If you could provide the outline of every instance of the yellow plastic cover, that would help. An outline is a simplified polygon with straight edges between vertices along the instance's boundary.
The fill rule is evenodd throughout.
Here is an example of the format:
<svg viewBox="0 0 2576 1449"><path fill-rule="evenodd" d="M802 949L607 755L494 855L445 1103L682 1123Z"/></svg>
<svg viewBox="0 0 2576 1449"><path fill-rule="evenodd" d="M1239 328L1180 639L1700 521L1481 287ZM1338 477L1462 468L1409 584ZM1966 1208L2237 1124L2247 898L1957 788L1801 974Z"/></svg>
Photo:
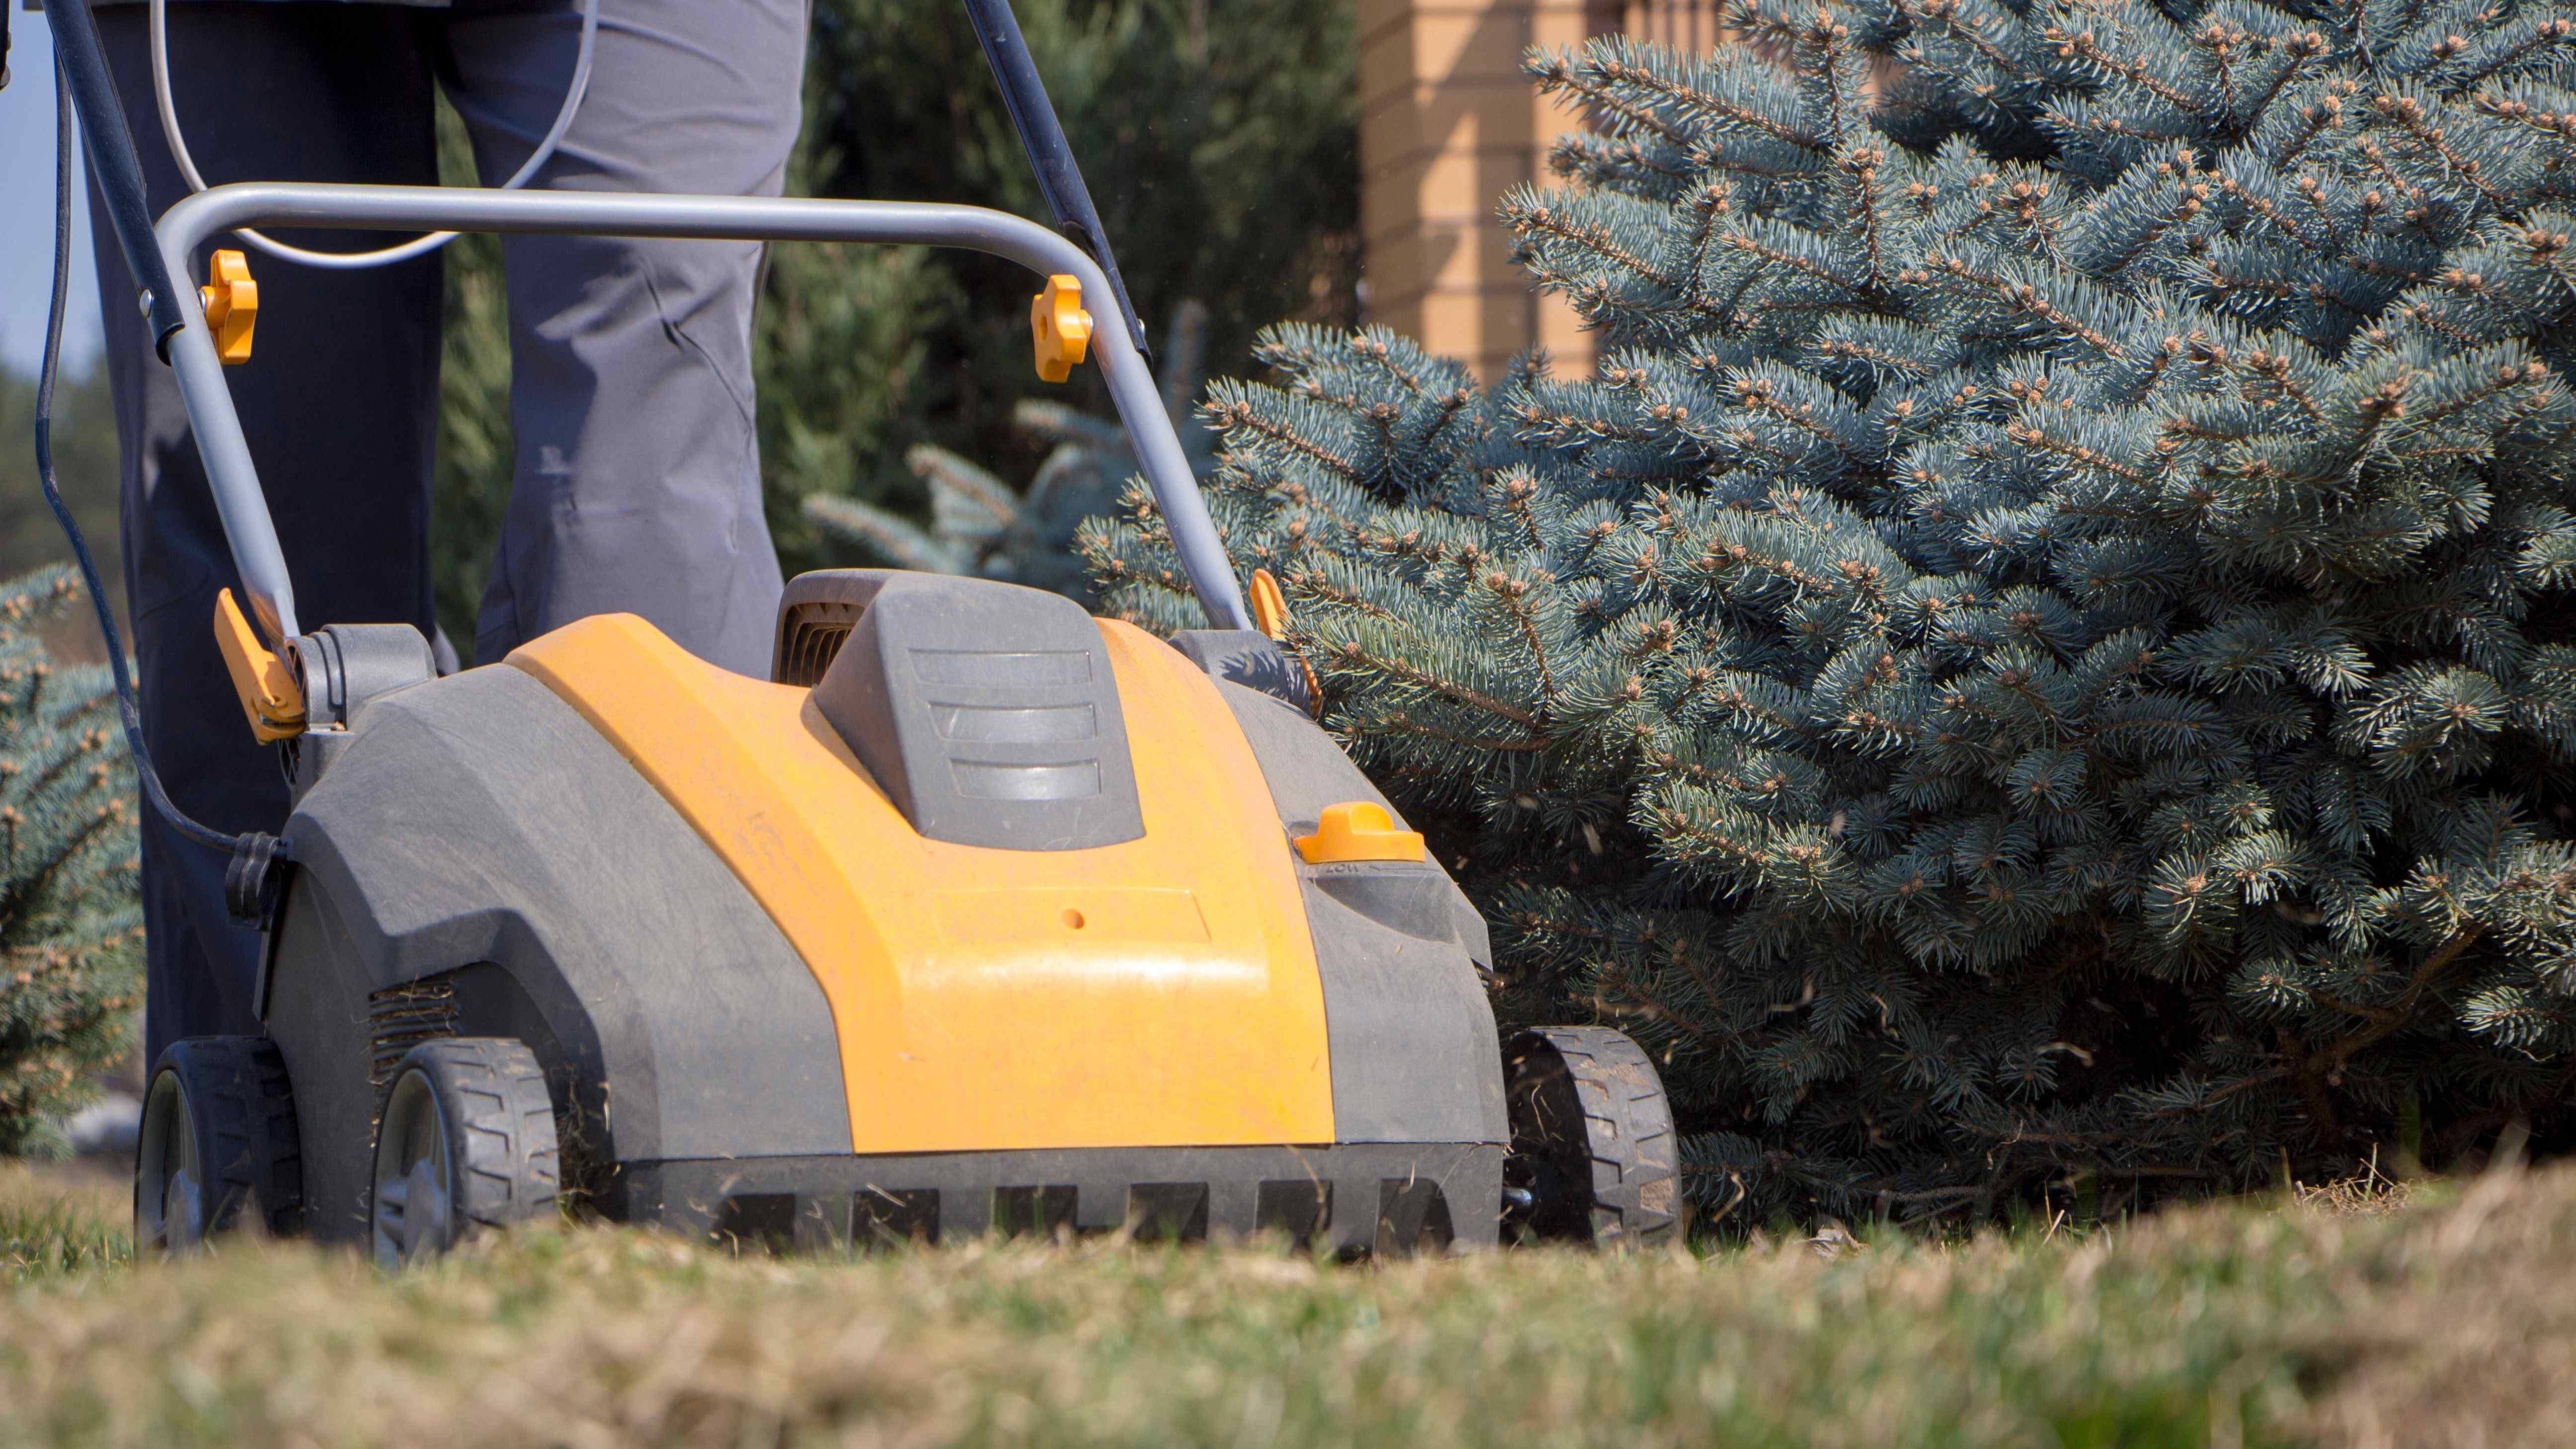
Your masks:
<svg viewBox="0 0 2576 1449"><path fill-rule="evenodd" d="M816 975L835 1015L856 1152L1319 1143L1335 1140L1322 991L1290 848L1249 745L1209 679L1168 647L1124 623L1101 621L1129 730L1145 836L1079 851L1018 851L951 844L919 837L810 703L807 690L742 677L698 661L634 615L586 618L525 645L508 657L573 705L685 815L767 910Z"/></svg>

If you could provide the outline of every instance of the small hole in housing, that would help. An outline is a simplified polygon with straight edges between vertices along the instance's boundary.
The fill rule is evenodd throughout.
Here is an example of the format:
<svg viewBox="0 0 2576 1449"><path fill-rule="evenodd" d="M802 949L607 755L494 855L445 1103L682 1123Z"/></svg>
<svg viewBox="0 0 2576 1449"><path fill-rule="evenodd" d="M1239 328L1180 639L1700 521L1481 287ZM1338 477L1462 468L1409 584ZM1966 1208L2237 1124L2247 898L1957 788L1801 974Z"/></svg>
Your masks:
<svg viewBox="0 0 2576 1449"><path fill-rule="evenodd" d="M1062 912L1062 919L1067 927L1076 930L1082 929L1086 923L1084 915L1078 909L1068 908Z"/></svg>

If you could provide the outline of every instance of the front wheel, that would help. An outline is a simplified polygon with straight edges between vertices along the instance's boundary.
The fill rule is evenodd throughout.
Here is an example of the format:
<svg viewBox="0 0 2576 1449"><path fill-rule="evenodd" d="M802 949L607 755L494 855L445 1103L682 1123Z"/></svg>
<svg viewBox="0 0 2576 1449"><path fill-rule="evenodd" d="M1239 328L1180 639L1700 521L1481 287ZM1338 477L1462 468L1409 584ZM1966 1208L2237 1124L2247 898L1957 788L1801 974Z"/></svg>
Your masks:
<svg viewBox="0 0 2576 1449"><path fill-rule="evenodd" d="M1504 1047L1507 1102L1513 1142L1506 1170L1514 1204L1506 1211L1505 1231L1614 1249L1660 1246L1677 1236L1681 1211L1678 1143L1668 1102L1650 1057L1625 1034L1602 1027L1551 1027L1522 1031Z"/></svg>
<svg viewBox="0 0 2576 1449"><path fill-rule="evenodd" d="M175 1256L193 1253L218 1234L244 1226L282 1236L302 1227L301 1166L294 1109L285 1066L276 1044L262 1037L184 1038L164 1049L149 1080L138 1136L134 1185L134 1229L137 1254Z"/></svg>
<svg viewBox="0 0 2576 1449"><path fill-rule="evenodd" d="M391 1270L436 1256L479 1232L554 1215L559 1182L559 1147L550 1094L535 1055L520 1041L497 1038L448 1038L421 1043L402 1058L383 1104L372 1175L372 1244L378 1264Z"/></svg>

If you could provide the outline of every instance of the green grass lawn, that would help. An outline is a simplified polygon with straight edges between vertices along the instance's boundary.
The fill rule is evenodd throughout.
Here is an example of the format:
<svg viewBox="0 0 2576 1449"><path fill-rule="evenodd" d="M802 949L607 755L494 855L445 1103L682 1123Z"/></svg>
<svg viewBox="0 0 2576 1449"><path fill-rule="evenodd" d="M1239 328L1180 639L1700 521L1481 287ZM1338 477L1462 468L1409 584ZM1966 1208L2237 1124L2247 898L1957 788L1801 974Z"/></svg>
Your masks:
<svg viewBox="0 0 2576 1449"><path fill-rule="evenodd" d="M1346 1268L1275 1251L1002 1244L823 1261L737 1257L640 1232L592 1227L530 1230L399 1279L306 1245L233 1241L211 1258L174 1265L131 1262L119 1187L0 1166L0 1445L683 1445L1622 1446L2566 1445L2576 1434L2576 1173L2499 1173L2375 1213L2280 1201L2199 1209L2082 1235L2033 1231L1941 1246L1887 1237L1825 1259L1809 1243L1622 1259L1552 1250Z"/></svg>

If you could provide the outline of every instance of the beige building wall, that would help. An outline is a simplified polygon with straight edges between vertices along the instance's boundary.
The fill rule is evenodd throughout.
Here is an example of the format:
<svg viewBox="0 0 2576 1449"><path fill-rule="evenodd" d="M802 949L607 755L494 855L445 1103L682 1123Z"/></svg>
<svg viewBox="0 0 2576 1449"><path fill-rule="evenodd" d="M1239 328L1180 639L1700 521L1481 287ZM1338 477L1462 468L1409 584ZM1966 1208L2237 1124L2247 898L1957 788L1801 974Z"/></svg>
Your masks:
<svg viewBox="0 0 2576 1449"><path fill-rule="evenodd" d="M1720 36L1720 7L1716 0L1630 0L1617 6L1621 16L1618 28L1633 36L1692 52L1704 52L1714 48Z"/></svg>
<svg viewBox="0 0 2576 1449"><path fill-rule="evenodd" d="M1510 259L1511 237L1495 216L1502 195L1518 184L1550 181L1545 158L1555 138L1580 124L1578 115L1538 95L1520 63L1529 46L1572 47L1595 35L1623 31L1683 48L1706 49L1717 40L1715 0L1358 0L1363 262L1367 318L1422 340L1435 353L1460 359L1487 381L1533 340L1549 348L1559 376L1586 375L1593 365L1592 340L1562 301L1538 295Z"/></svg>

